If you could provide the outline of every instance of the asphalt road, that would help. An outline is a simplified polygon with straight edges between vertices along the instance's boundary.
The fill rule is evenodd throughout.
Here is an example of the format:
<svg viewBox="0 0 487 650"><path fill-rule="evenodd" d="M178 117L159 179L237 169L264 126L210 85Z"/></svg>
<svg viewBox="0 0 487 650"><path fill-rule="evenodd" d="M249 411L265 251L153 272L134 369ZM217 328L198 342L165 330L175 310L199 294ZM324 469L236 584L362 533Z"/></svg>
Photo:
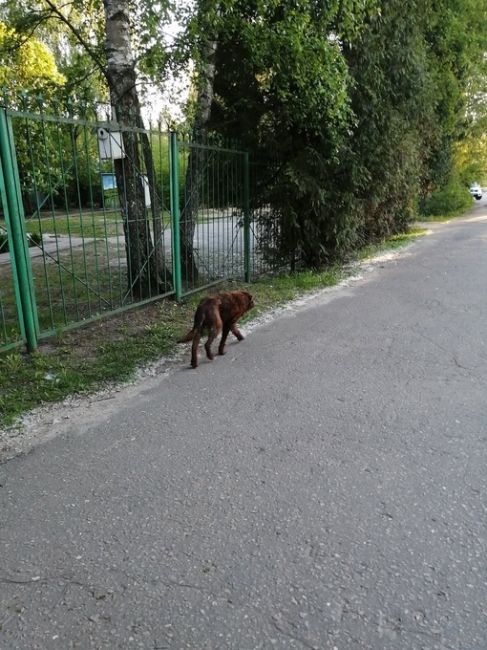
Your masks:
<svg viewBox="0 0 487 650"><path fill-rule="evenodd" d="M124 396L109 408L101 401L97 413L83 426L68 423L63 434L0 466L0 649L202 649L483 650L487 647L487 212L485 199L467 219L439 226L397 259L385 262L350 286L333 291L252 331L242 344L230 343L227 355L188 371L186 364L143 385L136 396Z"/></svg>

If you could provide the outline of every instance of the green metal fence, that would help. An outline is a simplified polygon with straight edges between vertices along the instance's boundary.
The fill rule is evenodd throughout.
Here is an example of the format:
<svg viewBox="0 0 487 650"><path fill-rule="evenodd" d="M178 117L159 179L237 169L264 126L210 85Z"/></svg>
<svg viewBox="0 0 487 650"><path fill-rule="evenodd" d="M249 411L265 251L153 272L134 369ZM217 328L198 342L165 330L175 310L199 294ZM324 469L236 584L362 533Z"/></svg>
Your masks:
<svg viewBox="0 0 487 650"><path fill-rule="evenodd" d="M24 343L32 350L39 339L93 320L107 313L114 313L167 296L180 297L230 278L250 281L254 274L270 268L259 233L263 208L252 207L248 152L213 141L200 141L163 130L160 125L143 128L126 127L112 121L78 118L65 111L55 115L25 110L0 108L0 193L2 198L0 220L0 351Z"/></svg>
<svg viewBox="0 0 487 650"><path fill-rule="evenodd" d="M228 277L249 279L250 257L250 246L245 237L245 216L248 212L248 153L235 149L231 149L206 142L200 143L181 137L179 144L181 159L182 190L180 200L180 236L182 288L185 293L210 285Z"/></svg>
<svg viewBox="0 0 487 650"><path fill-rule="evenodd" d="M0 274L1 278L0 291L0 343L1 349L8 349L20 345L26 333L19 328L23 320L17 310L17 305L20 304L20 296L18 290L18 284L16 288L13 280L17 278L15 271L15 257L9 253L10 248L6 222L4 220L0 228ZM3 170L0 165L0 193L2 200L2 204L5 199L5 186L3 176ZM2 214L7 213L2 205Z"/></svg>

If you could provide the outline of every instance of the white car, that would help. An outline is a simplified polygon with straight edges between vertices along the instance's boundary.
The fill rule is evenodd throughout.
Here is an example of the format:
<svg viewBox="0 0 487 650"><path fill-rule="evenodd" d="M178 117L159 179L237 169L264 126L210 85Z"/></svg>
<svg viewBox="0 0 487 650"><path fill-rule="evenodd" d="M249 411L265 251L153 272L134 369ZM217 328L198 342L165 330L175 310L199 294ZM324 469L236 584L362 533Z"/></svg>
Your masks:
<svg viewBox="0 0 487 650"><path fill-rule="evenodd" d="M470 190L470 194L477 200L480 200L482 197L482 190L481 186L477 183L473 183L470 187L469 192Z"/></svg>

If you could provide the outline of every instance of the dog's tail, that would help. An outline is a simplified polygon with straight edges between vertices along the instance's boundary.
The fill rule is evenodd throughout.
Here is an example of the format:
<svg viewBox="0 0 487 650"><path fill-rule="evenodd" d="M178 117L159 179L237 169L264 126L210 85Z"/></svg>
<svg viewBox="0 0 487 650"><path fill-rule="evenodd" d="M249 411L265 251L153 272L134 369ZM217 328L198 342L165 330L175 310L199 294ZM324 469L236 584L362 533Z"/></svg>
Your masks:
<svg viewBox="0 0 487 650"><path fill-rule="evenodd" d="M189 331L186 335L177 341L177 343L184 343L193 340L195 332L194 327L193 329Z"/></svg>
<svg viewBox="0 0 487 650"><path fill-rule="evenodd" d="M204 323L205 317L203 310L198 307L195 314L194 321L194 325L192 329L183 337L176 342L183 343L188 342L194 339L195 335L201 336L201 331L203 327Z"/></svg>

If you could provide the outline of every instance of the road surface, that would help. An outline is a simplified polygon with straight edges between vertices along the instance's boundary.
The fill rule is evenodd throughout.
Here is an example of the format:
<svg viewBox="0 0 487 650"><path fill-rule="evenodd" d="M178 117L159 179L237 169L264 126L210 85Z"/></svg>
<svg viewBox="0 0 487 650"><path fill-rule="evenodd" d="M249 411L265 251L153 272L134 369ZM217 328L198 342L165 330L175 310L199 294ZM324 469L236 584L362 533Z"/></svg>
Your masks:
<svg viewBox="0 0 487 650"><path fill-rule="evenodd" d="M97 408L84 423L66 421L59 436L0 466L0 649L111 648L180 649L481 650L487 648L487 213L485 199L467 218L439 226L397 258L375 266L363 279L325 294L253 330L244 342L229 344L227 355L188 371L189 350L180 366Z"/></svg>

